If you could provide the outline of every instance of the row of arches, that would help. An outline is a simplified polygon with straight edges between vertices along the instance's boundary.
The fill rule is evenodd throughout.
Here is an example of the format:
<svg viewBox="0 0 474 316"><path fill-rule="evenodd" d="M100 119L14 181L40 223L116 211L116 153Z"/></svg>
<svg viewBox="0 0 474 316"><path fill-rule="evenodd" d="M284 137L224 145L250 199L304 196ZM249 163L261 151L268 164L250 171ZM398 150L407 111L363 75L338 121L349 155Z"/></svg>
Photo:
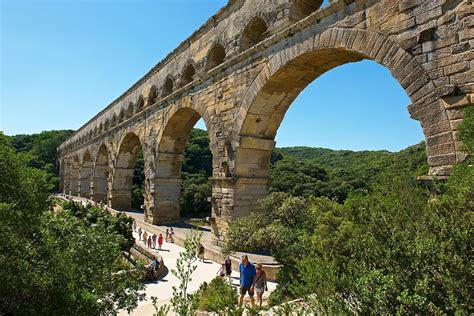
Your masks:
<svg viewBox="0 0 474 316"><path fill-rule="evenodd" d="M165 78L160 91L155 85L151 85L145 102L145 97L141 94L135 103L130 102L127 107L120 108L119 115L115 114L101 122L65 148L71 149L80 145L88 141L119 124L127 120L143 110L143 109L156 103L160 98L164 98L173 93L178 88L184 87L193 81L197 72L196 68L196 64L193 60L189 60L183 68L178 80L173 79L173 76L169 75ZM242 51L247 50L265 39L268 29L265 19L256 15L248 23L245 27L240 40L240 47ZM210 47L204 68L206 72L218 66L224 62L227 55L225 46L219 40Z"/></svg>
<svg viewBox="0 0 474 316"><path fill-rule="evenodd" d="M138 155L142 152L145 157L146 167L154 170L145 177L146 196L145 201L146 208L151 212L150 218L155 222L172 221L180 217L179 203L181 184L181 171L186 143L192 129L201 116L195 109L184 108L176 111L169 120L167 126L159 136L160 140L154 154L143 152L144 144L138 135L132 132L125 135L120 142L117 153L112 152L112 147L103 143L96 152L88 149L81 154L77 154L61 161L61 171L63 187L63 192L67 194L89 198L97 202L103 202L118 210L130 210L132 206L132 196L131 192ZM157 157L155 161L149 155Z"/></svg>

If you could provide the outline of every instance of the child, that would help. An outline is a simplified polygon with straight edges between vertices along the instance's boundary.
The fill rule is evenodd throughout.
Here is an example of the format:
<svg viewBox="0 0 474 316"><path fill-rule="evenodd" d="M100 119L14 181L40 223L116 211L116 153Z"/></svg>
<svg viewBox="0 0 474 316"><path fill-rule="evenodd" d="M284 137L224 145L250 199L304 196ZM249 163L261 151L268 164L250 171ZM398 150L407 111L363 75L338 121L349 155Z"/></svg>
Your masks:
<svg viewBox="0 0 474 316"><path fill-rule="evenodd" d="M226 273L225 271L226 271L225 263L224 265L223 263L217 273L221 278L224 278Z"/></svg>
<svg viewBox="0 0 474 316"><path fill-rule="evenodd" d="M152 240L151 236L149 236L147 241L147 245L150 249L152 246Z"/></svg>

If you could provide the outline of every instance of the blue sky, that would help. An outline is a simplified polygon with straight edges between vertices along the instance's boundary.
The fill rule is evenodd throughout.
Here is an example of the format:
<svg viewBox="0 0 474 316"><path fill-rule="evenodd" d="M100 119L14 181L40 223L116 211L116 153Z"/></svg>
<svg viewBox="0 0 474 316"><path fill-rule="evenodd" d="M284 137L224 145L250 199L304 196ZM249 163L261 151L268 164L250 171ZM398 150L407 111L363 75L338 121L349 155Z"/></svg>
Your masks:
<svg viewBox="0 0 474 316"><path fill-rule="evenodd" d="M1 49L0 62L0 130L9 135L55 129L77 129L129 87L225 4L225 0L0 0L0 43ZM410 119L406 106L410 101L406 94L387 69L370 60L338 67L326 73L307 87L290 108L277 134L277 147L300 145L338 149L378 149L399 150L422 140L423 136L419 123Z"/></svg>

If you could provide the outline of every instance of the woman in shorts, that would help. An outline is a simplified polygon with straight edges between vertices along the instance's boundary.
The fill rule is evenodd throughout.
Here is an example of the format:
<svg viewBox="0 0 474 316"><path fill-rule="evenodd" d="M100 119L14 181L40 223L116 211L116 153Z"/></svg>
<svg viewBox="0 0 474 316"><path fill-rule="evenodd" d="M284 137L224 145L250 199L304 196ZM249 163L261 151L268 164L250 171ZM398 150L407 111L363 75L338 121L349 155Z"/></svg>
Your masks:
<svg viewBox="0 0 474 316"><path fill-rule="evenodd" d="M253 287L255 293L256 293L258 304L259 302L260 307L262 306L263 294L266 291L268 291L267 285L266 274L262 269L262 265L257 263L256 268L256 275L254 276Z"/></svg>

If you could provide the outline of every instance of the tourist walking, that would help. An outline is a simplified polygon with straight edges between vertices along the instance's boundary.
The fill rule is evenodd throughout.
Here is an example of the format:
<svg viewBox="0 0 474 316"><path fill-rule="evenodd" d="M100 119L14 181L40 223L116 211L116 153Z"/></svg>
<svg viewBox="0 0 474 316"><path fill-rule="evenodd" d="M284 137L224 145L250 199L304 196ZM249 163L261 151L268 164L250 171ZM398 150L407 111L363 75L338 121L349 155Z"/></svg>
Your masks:
<svg viewBox="0 0 474 316"><path fill-rule="evenodd" d="M166 242L169 242L169 230L167 227L165 235L166 239Z"/></svg>
<svg viewBox="0 0 474 316"><path fill-rule="evenodd" d="M145 245L145 246L147 245L148 235L146 230L144 230L143 235L143 242Z"/></svg>
<svg viewBox="0 0 474 316"><path fill-rule="evenodd" d="M217 273L217 275L218 275L222 278L224 278L226 273L225 272L225 264L222 264Z"/></svg>
<svg viewBox="0 0 474 316"><path fill-rule="evenodd" d="M162 250L163 241L163 237L162 234L159 234L158 241L158 249L161 250Z"/></svg>
<svg viewBox="0 0 474 316"><path fill-rule="evenodd" d="M143 239L142 238L142 230L139 226L138 230L139 240Z"/></svg>
<svg viewBox="0 0 474 316"><path fill-rule="evenodd" d="M171 226L169 235L170 243L174 243L174 232L172 227Z"/></svg>
<svg viewBox="0 0 474 316"><path fill-rule="evenodd" d="M152 241L153 249L156 249L156 242L157 238L156 234L153 234L152 237Z"/></svg>
<svg viewBox="0 0 474 316"><path fill-rule="evenodd" d="M250 297L252 308L254 307L255 303L254 299L253 284L254 276L256 275L256 271L255 267L249 260L247 254L241 256L241 262L239 267L240 275L240 294L239 305L242 306L244 298L247 293Z"/></svg>
<svg viewBox="0 0 474 316"><path fill-rule="evenodd" d="M197 253L198 251L198 258L204 262L205 262L204 254L205 250L204 246L200 243L198 246Z"/></svg>
<svg viewBox="0 0 474 316"><path fill-rule="evenodd" d="M147 246L150 248L152 248L152 240L151 236L149 236L147 242Z"/></svg>
<svg viewBox="0 0 474 316"><path fill-rule="evenodd" d="M227 256L224 262L225 270L225 275L227 278L230 284L232 284L231 274L232 272L232 264L230 258L230 256Z"/></svg>
<svg viewBox="0 0 474 316"><path fill-rule="evenodd" d="M253 285L252 286L252 290L256 293L257 299L258 302L260 307L262 306L263 296L264 291L268 291L266 275L265 271L263 271L262 266L261 264L257 264L256 267L256 274L254 277Z"/></svg>

